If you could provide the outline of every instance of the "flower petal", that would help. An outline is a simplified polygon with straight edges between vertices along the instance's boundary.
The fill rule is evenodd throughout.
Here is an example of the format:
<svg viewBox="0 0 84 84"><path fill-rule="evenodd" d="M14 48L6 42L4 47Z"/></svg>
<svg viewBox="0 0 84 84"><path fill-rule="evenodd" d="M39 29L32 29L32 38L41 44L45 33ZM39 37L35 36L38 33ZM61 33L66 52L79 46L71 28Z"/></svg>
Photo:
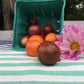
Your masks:
<svg viewBox="0 0 84 84"><path fill-rule="evenodd" d="M64 28L63 27L62 33L65 34L69 31L70 28L67 26Z"/></svg>
<svg viewBox="0 0 84 84"><path fill-rule="evenodd" d="M70 43L68 39L64 37L63 38L63 43Z"/></svg>
<svg viewBox="0 0 84 84"><path fill-rule="evenodd" d="M84 40L80 40L80 46L83 46L84 48Z"/></svg>
<svg viewBox="0 0 84 84"><path fill-rule="evenodd" d="M74 57L72 58L68 59L74 61L77 60L79 59Z"/></svg>
<svg viewBox="0 0 84 84"><path fill-rule="evenodd" d="M83 54L84 52L84 45L80 46L80 49Z"/></svg>
<svg viewBox="0 0 84 84"><path fill-rule="evenodd" d="M60 41L55 41L57 42L53 42L59 47L60 47L61 43Z"/></svg>
<svg viewBox="0 0 84 84"><path fill-rule="evenodd" d="M66 47L70 48L70 44L71 44L67 39L63 38L63 46Z"/></svg>
<svg viewBox="0 0 84 84"><path fill-rule="evenodd" d="M80 34L81 38L81 40L84 40L84 32L83 30Z"/></svg>
<svg viewBox="0 0 84 84"><path fill-rule="evenodd" d="M71 55L69 52L70 51L64 51L66 52L62 52L61 55L62 58L71 60L75 61L73 60L79 60L77 59L81 56L81 52L79 50L78 54ZM74 51L73 51L74 53L76 52Z"/></svg>
<svg viewBox="0 0 84 84"><path fill-rule="evenodd" d="M78 28L77 24L72 24L71 27L73 32L78 33Z"/></svg>
<svg viewBox="0 0 84 84"><path fill-rule="evenodd" d="M82 49L81 52L84 53L84 49Z"/></svg>
<svg viewBox="0 0 84 84"><path fill-rule="evenodd" d="M80 25L78 28L77 24L72 24L71 27L72 31L76 33L81 32L83 28L83 25Z"/></svg>
<svg viewBox="0 0 84 84"><path fill-rule="evenodd" d="M70 55L74 56L72 55L79 53L81 51L77 49L74 50L72 50L70 51Z"/></svg>
<svg viewBox="0 0 84 84"><path fill-rule="evenodd" d="M70 60L72 59L73 60L77 60L81 55L81 50L72 50L74 51L70 51L70 57L71 55Z"/></svg>
<svg viewBox="0 0 84 84"><path fill-rule="evenodd" d="M56 35L56 36L58 40L58 41L62 42L63 40L63 35Z"/></svg>
<svg viewBox="0 0 84 84"><path fill-rule="evenodd" d="M78 28L78 32L81 32L83 29L83 25L80 25Z"/></svg>
<svg viewBox="0 0 84 84"><path fill-rule="evenodd" d="M68 43L63 43L63 47L69 48L70 50L70 44Z"/></svg>
<svg viewBox="0 0 84 84"><path fill-rule="evenodd" d="M72 43L74 40L72 37L71 32L69 30L66 34L67 39Z"/></svg>
<svg viewBox="0 0 84 84"><path fill-rule="evenodd" d="M79 43L80 38L78 33L72 32L72 37L73 35L72 39L73 37L74 41Z"/></svg>
<svg viewBox="0 0 84 84"><path fill-rule="evenodd" d="M70 51L70 48L62 46L60 46L61 51Z"/></svg>
<svg viewBox="0 0 84 84"><path fill-rule="evenodd" d="M69 52L67 51L63 52L62 52L60 56L65 59L66 59L70 58L67 56L69 56Z"/></svg>

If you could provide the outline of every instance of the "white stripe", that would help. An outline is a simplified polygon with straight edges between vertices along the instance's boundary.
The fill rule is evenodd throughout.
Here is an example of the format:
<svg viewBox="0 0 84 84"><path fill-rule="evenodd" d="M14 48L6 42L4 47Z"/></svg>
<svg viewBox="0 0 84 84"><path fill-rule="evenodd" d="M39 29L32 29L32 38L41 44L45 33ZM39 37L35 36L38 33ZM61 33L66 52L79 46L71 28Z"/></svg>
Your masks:
<svg viewBox="0 0 84 84"><path fill-rule="evenodd" d="M30 70L38 70L51 71L80 71L84 70L84 65L76 65L74 66L69 66L65 67L53 66L51 68L46 66L47 67L43 66L23 66L9 67L0 67L0 71L17 71Z"/></svg>
<svg viewBox="0 0 84 84"><path fill-rule="evenodd" d="M16 51L12 51L14 52L9 51L11 52L0 52L0 54L25 54L27 52L23 51L25 52L20 51L22 52Z"/></svg>
<svg viewBox="0 0 84 84"><path fill-rule="evenodd" d="M0 82L7 82L14 81L12 82L17 81L44 81L49 82L47 81L52 82L84 82L84 76L53 76L39 75L25 75L23 76L0 76Z"/></svg>
<svg viewBox="0 0 84 84"><path fill-rule="evenodd" d="M62 60L58 63L75 63L84 62L84 58L80 59L79 59L75 61L69 60Z"/></svg>

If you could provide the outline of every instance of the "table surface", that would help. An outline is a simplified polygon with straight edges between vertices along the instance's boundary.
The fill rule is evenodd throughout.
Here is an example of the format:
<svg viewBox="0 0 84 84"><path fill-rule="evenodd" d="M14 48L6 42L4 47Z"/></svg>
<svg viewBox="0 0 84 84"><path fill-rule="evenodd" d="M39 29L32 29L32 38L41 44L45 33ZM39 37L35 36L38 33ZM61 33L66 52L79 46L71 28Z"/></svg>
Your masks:
<svg viewBox="0 0 84 84"><path fill-rule="evenodd" d="M11 39L12 31L0 31L0 84L84 84L84 55L82 54L79 60L75 61L66 60L61 58L61 61L56 64L53 66L45 66L43 65L39 62L37 57L35 58L33 58L27 55L26 52L20 52L12 50L11 45ZM67 23L68 25L68 22Z"/></svg>

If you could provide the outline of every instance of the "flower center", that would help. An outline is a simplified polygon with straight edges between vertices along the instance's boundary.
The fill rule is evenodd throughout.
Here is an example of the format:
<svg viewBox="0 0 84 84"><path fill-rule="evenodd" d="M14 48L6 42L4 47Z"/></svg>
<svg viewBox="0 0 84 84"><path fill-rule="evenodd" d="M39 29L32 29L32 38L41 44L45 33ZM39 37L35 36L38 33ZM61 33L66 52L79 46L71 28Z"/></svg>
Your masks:
<svg viewBox="0 0 84 84"><path fill-rule="evenodd" d="M80 49L80 45L77 43L75 42L71 44L71 50Z"/></svg>

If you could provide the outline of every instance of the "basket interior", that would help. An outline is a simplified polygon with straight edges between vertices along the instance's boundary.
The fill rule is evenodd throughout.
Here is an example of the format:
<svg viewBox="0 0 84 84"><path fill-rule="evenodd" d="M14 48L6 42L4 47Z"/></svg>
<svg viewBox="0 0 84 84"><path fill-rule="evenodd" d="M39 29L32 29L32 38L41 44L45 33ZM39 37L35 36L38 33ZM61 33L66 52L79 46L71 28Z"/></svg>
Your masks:
<svg viewBox="0 0 84 84"><path fill-rule="evenodd" d="M30 26L29 21L31 18L36 17L38 20L38 24L42 29L44 25L49 24L50 24L54 27L55 31L56 34L60 34L61 30L63 26L63 9L64 1L62 0L61 1L59 0L60 1L55 2L57 1L53 1L37 2L18 2L16 3L15 12L14 27L14 31L13 36L14 34L13 39L13 49L22 51L26 49L20 45L22 44L20 42L22 37L28 34L28 30L29 26Z"/></svg>

